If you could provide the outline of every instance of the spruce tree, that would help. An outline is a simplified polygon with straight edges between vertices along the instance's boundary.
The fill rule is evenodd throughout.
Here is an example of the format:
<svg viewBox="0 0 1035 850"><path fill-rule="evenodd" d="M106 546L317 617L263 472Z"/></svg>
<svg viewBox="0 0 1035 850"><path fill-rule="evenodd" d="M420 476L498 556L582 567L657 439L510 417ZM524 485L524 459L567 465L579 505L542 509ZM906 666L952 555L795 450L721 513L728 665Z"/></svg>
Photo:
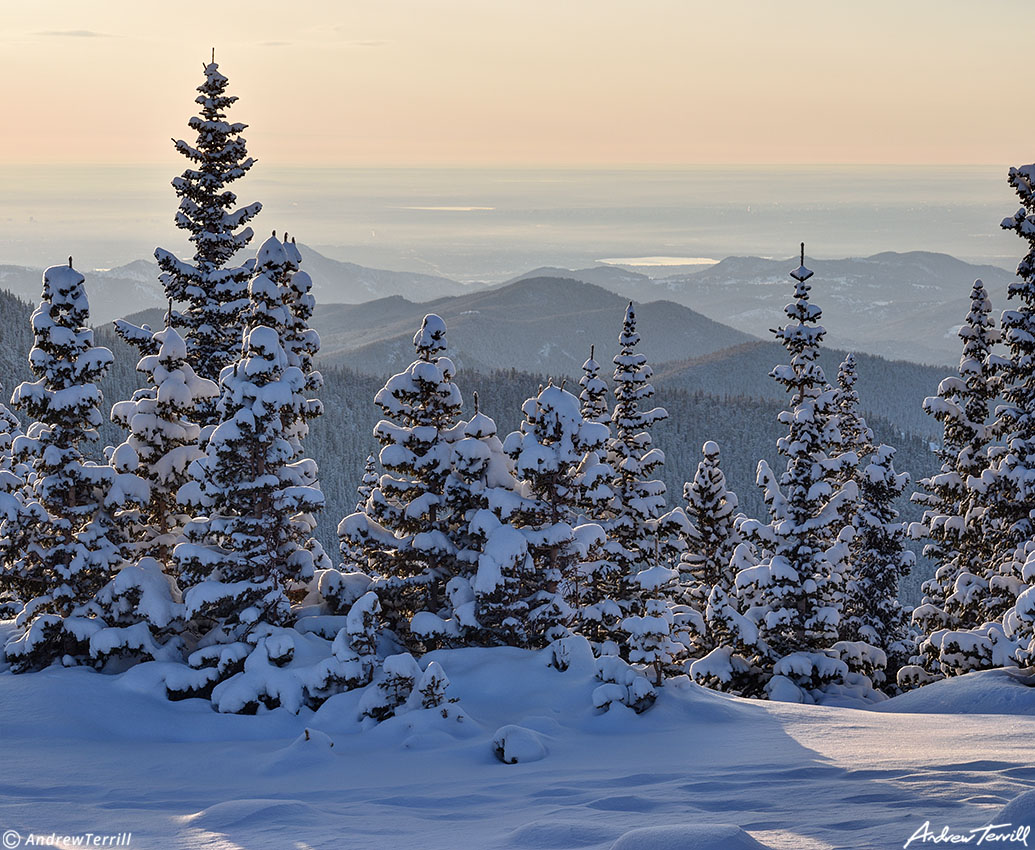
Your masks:
<svg viewBox="0 0 1035 850"><path fill-rule="evenodd" d="M942 441L936 453L940 463L939 473L920 481L921 490L911 497L925 508L922 521L912 526L911 533L927 540L923 553L936 563L935 576L923 584L924 600L913 612L914 621L926 635L942 629L978 628L991 614L987 607L990 600L989 583L997 567L1011 552L995 498L1000 488L990 465L996 446L990 406L1001 388L993 348L1000 338L983 283L978 279L972 287L970 310L958 334L964 343L957 375L942 380L937 395L924 400L924 410L943 425ZM1018 591L1005 593L1011 601Z"/></svg>
<svg viewBox="0 0 1035 850"><path fill-rule="evenodd" d="M179 502L194 509L195 516L185 529L186 541L175 546L174 558L192 632L211 643L241 640L268 627L290 623L290 600L300 598L314 573L314 554L310 544L317 511L323 506L315 462L305 458L296 459L296 447L288 440L286 423L295 422L306 402L306 378L299 366L290 366L280 338L286 327L287 293L272 273L284 256L283 245L273 237L260 248L256 272L249 288L248 328L237 361L225 370L220 378L219 422L204 444L205 456L189 465L191 480L179 490Z"/></svg>
<svg viewBox="0 0 1035 850"><path fill-rule="evenodd" d="M579 382L581 388L580 400L583 417L588 421L610 424L610 417L607 402L608 387L605 381L599 377L600 365L594 358L595 346L591 346L590 357L582 366L583 374Z"/></svg>
<svg viewBox="0 0 1035 850"><path fill-rule="evenodd" d="M659 471L664 462L664 452L652 446L650 427L669 416L663 408L647 406L654 394L654 387L649 383L653 371L643 354L637 350L640 341L633 304L629 302L619 338L620 351L615 357L614 386L615 404L611 414L612 433L607 445L607 461L614 471L611 519L607 528L608 535L619 544L616 554L620 565L631 576L658 566L669 568L678 560L679 550L676 535L682 528L678 511L667 512L665 483L650 477Z"/></svg>
<svg viewBox="0 0 1035 850"><path fill-rule="evenodd" d="M788 460L785 472L778 479L765 460L759 463L757 480L771 517L767 525L747 520L741 529L764 556L757 566L741 571L736 580L737 589L759 630L759 639L765 646L766 662L761 672L767 692L776 698L788 695L787 678L803 691L805 696L843 678L848 669L822 652L838 640L843 593L843 551L838 543L830 548L829 541L839 536L835 528L843 521L844 501L857 495L853 482L835 491L829 480L829 448L840 444L836 390L828 385L817 358L825 331L818 323L823 312L809 300L811 271L804 266L804 249L802 245L802 263L790 275L795 281L795 300L784 309L790 322L774 332L790 356L790 364L776 366L770 375L790 393L789 405L778 418L789 430L777 443L779 453Z"/></svg>
<svg viewBox="0 0 1035 850"><path fill-rule="evenodd" d="M1017 268L1018 281L1011 284L1007 293L1017 309L1003 311L1001 319L1002 335L1008 349L1008 359L996 362L1001 367L1003 404L998 407L995 433L1000 443L990 448L990 469L977 489L970 478L967 483L979 492L988 486L991 518L988 533L994 540L992 569L988 571L988 599L983 608L992 615L1003 609L1002 617L967 631L933 632L921 648L930 657L937 656L942 672L951 674L1009 663L1031 664L1035 657L1035 590L1035 485L1035 272L1035 164L1010 169L1008 181L1020 197L1021 207L1013 216L1002 221L1002 228L1013 230L1028 243L1028 249ZM962 574L956 581L953 595L960 596L968 577ZM978 573L977 593L984 590Z"/></svg>
<svg viewBox="0 0 1035 850"><path fill-rule="evenodd" d="M852 453L859 461L874 449L874 435L859 411L860 400L856 386L858 378L855 354L848 353L838 368L836 400L840 441L837 447L842 454ZM842 480L851 479L854 469L850 464L842 476Z"/></svg>
<svg viewBox="0 0 1035 850"><path fill-rule="evenodd" d="M4 404L0 403L0 617L14 616L21 610L22 602L14 589L14 576L13 565L23 547L29 544L27 538L33 522L26 509L27 488L29 484L30 470L27 464L18 462L13 454L14 439L24 435L19 420Z"/></svg>
<svg viewBox="0 0 1035 850"><path fill-rule="evenodd" d="M593 550L603 542L600 526L579 523L577 476L578 466L587 453L600 450L607 435L606 425L584 420L577 397L552 383L523 404L524 422L504 440L504 450L512 458L525 500L513 515L514 524L521 528L534 564L534 571L524 573L524 589L519 594L528 603L529 639L533 645L540 645L561 634L572 619L577 601L580 563L595 560Z"/></svg>
<svg viewBox="0 0 1035 850"><path fill-rule="evenodd" d="M248 303L248 283L252 271L250 262L238 267L228 265L236 253L246 247L253 235L247 224L261 209L259 202L237 207L237 195L227 187L245 175L256 161L247 154L245 139L241 135L248 125L227 120L227 111L239 98L227 94L228 79L213 59L204 69L205 81L197 88L200 112L188 120L188 127L198 135L193 144L183 140L174 141L176 150L193 164L171 183L180 202L175 220L177 227L187 231L195 252L191 260L183 260L161 247L155 252L167 296L183 306L175 318L176 326L185 329L190 364L203 379L218 380L221 370L238 356L241 343L241 313ZM141 347L144 353L155 353L150 330L119 321L115 325L122 338ZM214 410L208 410L204 424L216 421Z"/></svg>
<svg viewBox="0 0 1035 850"><path fill-rule="evenodd" d="M718 587L727 595L733 591L735 576L729 566L736 549L743 541L737 526L738 504L737 495L728 489L725 476L720 465L720 450L718 444L708 440L702 447L703 458L699 463L692 481L684 485L685 513L689 523L685 549L679 561L680 583L688 602L698 610L703 611L714 587Z"/></svg>
<svg viewBox="0 0 1035 850"><path fill-rule="evenodd" d="M447 347L445 323L436 314L428 314L413 339L418 358L404 371L391 377L374 399L385 415L375 428L374 435L381 443L380 461L385 473L367 501L367 511L346 517L339 527L339 536L353 545L363 546L378 583L377 590L386 622L404 640L420 644L421 638L410 633L412 617L423 611L437 616L447 606L446 585L457 572L456 547L450 537L451 519L444 488L451 473L452 443L462 436L463 423L458 420L463 400L454 379L456 370L451 360L443 354Z"/></svg>
<svg viewBox="0 0 1035 850"><path fill-rule="evenodd" d="M200 428L196 421L196 409L200 401L218 396L217 384L199 377L188 363L186 342L174 328L169 327L153 335L157 353L143 356L136 369L147 378L147 386L136 391L130 400L116 403L111 410L111 420L129 430L129 437L112 453L113 464L121 471L134 473L148 483L150 498L145 505L120 517L126 536L133 541L132 550L136 557L152 557L164 565L170 565L173 550L189 517L183 513L176 499L179 489L189 480L187 470L191 462L205 456L198 444Z"/></svg>
<svg viewBox="0 0 1035 850"><path fill-rule="evenodd" d="M1017 309L1003 311L1001 319L1002 335L1008 349L1009 359L1003 363L1001 395L1004 403L999 407L996 426L1003 448L997 452L993 465L996 478L997 509L1001 512L1006 535L997 548L1002 557L999 571L1002 575L1028 581L1022 577L1024 544L1035 537L1035 473L1035 369L1031 366L1035 358L1035 190L1035 164L1010 169L1008 181L1020 198L1022 207L1013 215L1002 222L1002 228L1013 230L1028 243L1028 251L1018 265L1016 273L1020 280L1009 285L1008 295Z"/></svg>
<svg viewBox="0 0 1035 850"><path fill-rule="evenodd" d="M725 637L728 631L725 627L713 634L707 625L709 605L715 591L719 592L722 606L733 605L735 572L731 564L737 549L744 541L738 527L738 502L736 494L729 490L720 465L720 448L714 441L707 441L702 448L703 457L697 467L693 481L684 484L685 514L688 521L684 535L685 547L679 562L679 587L683 601L696 612L693 654L700 657L716 647Z"/></svg>
<svg viewBox="0 0 1035 850"><path fill-rule="evenodd" d="M894 689L898 670L906 663L914 648L910 637L906 615L898 598L898 584L910 571L914 563L913 553L905 548L906 528L893 504L909 483L908 473L896 473L893 465L894 449L881 443L872 453L858 478L859 497L854 514L854 535L849 545L849 568L846 584L840 635L842 641L864 643L876 649L877 653L864 652L866 671L874 684ZM843 647L842 658L854 672L865 672L854 668L854 661L862 647ZM883 655L884 665L877 661Z"/></svg>
<svg viewBox="0 0 1035 850"><path fill-rule="evenodd" d="M520 588L520 572L527 566L527 545L508 546L505 541L515 542L508 524L522 502L516 481L493 419L480 411L478 396L474 393L475 414L463 427L462 437L452 444L452 471L445 484L445 500L452 519L451 537L456 547L457 572L447 586L448 616L453 618L464 643L524 645L527 641L526 605L522 606L517 596Z"/></svg>
<svg viewBox="0 0 1035 850"><path fill-rule="evenodd" d="M376 470L376 457L372 454L367 456L364 467L364 472L357 490L356 512L364 509L370 496L379 483L380 477Z"/></svg>
<svg viewBox="0 0 1035 850"><path fill-rule="evenodd" d="M37 380L20 384L14 392L11 403L33 421L26 434L14 440L14 457L31 465L32 477L24 520L32 525L22 527L17 535L22 543L10 573L13 593L26 602L27 631L6 646L6 654L16 671L40 668L65 655L81 659L88 655L88 639L95 626L64 622L80 613L111 576L122 560L105 502L115 475L111 467L86 461L82 453L82 443L94 437L101 420L102 397L96 383L106 373L113 359L109 349L94 346L83 276L72 267L71 257L67 266L54 266L44 272L42 301L31 318L35 341L29 356L30 367Z"/></svg>

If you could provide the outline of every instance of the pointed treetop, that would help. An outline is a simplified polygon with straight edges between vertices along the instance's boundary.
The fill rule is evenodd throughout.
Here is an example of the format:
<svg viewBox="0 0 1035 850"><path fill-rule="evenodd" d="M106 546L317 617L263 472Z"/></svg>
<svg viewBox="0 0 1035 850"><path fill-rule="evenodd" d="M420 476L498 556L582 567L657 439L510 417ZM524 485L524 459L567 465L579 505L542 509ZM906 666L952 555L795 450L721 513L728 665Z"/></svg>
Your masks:
<svg viewBox="0 0 1035 850"><path fill-rule="evenodd" d="M260 269L274 266L286 267L291 265L291 260L283 243L277 240L275 230L272 236L263 242L257 253L256 264Z"/></svg>
<svg viewBox="0 0 1035 850"><path fill-rule="evenodd" d="M446 349L446 324L437 314L427 314L424 318L422 325L413 338L413 343L421 359L430 361L433 357Z"/></svg>
<svg viewBox="0 0 1035 850"><path fill-rule="evenodd" d="M636 319L634 306L631 300L627 307L625 314L622 331L619 337L619 343L622 348L631 348L639 343L640 339L639 335L636 330Z"/></svg>
<svg viewBox="0 0 1035 850"><path fill-rule="evenodd" d="M491 418L480 412L479 397L477 391L474 394L474 404L475 414L465 427L464 432L466 436L482 439L488 437L495 436L497 432L496 423Z"/></svg>
<svg viewBox="0 0 1035 850"><path fill-rule="evenodd" d="M791 277L800 282L804 282L813 276L814 272L805 267L804 262L804 258L805 246L803 241L801 244L801 253L800 266L789 274Z"/></svg>
<svg viewBox="0 0 1035 850"><path fill-rule="evenodd" d="M73 259L71 255L70 255L68 259L68 267L71 269L73 266Z"/></svg>

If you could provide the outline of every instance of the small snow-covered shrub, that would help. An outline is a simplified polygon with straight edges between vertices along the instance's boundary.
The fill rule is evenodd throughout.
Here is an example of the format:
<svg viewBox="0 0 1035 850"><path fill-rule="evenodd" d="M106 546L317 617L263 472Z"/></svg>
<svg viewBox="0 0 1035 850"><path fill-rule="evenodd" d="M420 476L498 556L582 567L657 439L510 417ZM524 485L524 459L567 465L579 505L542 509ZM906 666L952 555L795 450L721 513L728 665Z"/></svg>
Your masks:
<svg viewBox="0 0 1035 850"><path fill-rule="evenodd" d="M546 757L547 750L540 736L532 730L516 725L506 725L497 730L493 737L493 752L497 759L505 764L513 764L537 761Z"/></svg>
<svg viewBox="0 0 1035 850"><path fill-rule="evenodd" d="M319 594L327 604L332 614L347 614L353 605L368 592L372 583L372 578L364 573L356 572L344 572L332 569L317 572L317 585Z"/></svg>
<svg viewBox="0 0 1035 850"><path fill-rule="evenodd" d="M368 717L380 722L394 715L398 707L406 703L416 684L422 677L422 672L416 660L408 652L387 657L382 664L381 676L364 694L359 706L361 719Z"/></svg>
<svg viewBox="0 0 1035 850"><path fill-rule="evenodd" d="M604 656L597 659L596 676L603 684L595 689L593 695L594 707L602 711L607 711L613 702L618 702L632 709L637 713L641 713L651 707L656 699L657 693L645 675L617 656Z"/></svg>
<svg viewBox="0 0 1035 850"><path fill-rule="evenodd" d="M437 708L443 705L447 700L447 692L450 682L440 664L435 661L431 661L410 697L419 697L420 707L424 709Z"/></svg>
<svg viewBox="0 0 1035 850"><path fill-rule="evenodd" d="M32 620L27 630L5 645L4 650L13 672L18 673L43 669L58 659L67 666L86 662L90 656L90 638L103 627L102 623L92 619L76 618L63 618L52 614L43 614Z"/></svg>

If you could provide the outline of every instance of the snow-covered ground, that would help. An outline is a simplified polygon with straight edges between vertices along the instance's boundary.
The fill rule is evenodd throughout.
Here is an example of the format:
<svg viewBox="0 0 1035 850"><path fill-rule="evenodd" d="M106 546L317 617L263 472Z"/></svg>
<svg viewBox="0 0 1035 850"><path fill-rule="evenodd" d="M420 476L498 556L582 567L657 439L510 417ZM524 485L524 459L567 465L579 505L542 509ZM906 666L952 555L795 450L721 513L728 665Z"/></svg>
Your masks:
<svg viewBox="0 0 1035 850"><path fill-rule="evenodd" d="M546 665L548 654L505 649L434 652L451 680L452 716L433 709L408 713L366 729L356 722L360 691L333 697L316 712L278 710L253 716L220 715L200 699L170 704L160 693L161 664L150 663L113 677L78 668L20 675L0 671L0 829L34 836L131 833L129 848L240 848L361 850L365 848L464 848L522 850L588 848L709 850L747 848L901 848L924 824L962 834L995 822L1004 805L1035 786L1035 687L998 670L928 686L871 711L743 701L676 680L666 684L655 706L639 717L618 704L602 715L592 709L593 673L583 659L562 673ZM519 763L503 765L493 754L494 733L509 723L529 731L509 737ZM997 848L1027 846L1018 842L996 842ZM1018 808L1035 815L1035 807L1022 800Z"/></svg>

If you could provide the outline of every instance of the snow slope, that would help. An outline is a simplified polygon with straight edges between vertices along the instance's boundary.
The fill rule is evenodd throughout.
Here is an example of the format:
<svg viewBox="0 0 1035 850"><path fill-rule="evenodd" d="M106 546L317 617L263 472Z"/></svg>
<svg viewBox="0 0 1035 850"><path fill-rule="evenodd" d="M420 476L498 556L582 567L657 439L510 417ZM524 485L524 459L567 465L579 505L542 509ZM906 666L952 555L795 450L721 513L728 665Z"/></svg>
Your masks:
<svg viewBox="0 0 1035 850"><path fill-rule="evenodd" d="M745 848L900 848L925 821L960 832L992 823L1004 804L1035 787L1035 689L1001 672L989 672L936 686L883 704L880 712L743 701L677 681L667 683L654 707L639 717L618 705L602 716L590 707L594 681L588 662L579 658L563 673L547 666L547 654L505 649L433 652L452 681L453 717L432 710L412 712L364 730L356 720L361 691L332 697L319 711L292 715L281 709L251 717L216 714L203 701L168 702L157 692L160 664L146 664L114 677L74 668L16 676L0 671L0 731L4 757L0 788L0 830L14 829L23 834L132 833L131 848L296 849L381 848L539 850L576 848L630 850ZM493 756L493 735L506 724L521 726L518 753L545 757L504 765ZM953 714L958 701L985 714Z"/></svg>

